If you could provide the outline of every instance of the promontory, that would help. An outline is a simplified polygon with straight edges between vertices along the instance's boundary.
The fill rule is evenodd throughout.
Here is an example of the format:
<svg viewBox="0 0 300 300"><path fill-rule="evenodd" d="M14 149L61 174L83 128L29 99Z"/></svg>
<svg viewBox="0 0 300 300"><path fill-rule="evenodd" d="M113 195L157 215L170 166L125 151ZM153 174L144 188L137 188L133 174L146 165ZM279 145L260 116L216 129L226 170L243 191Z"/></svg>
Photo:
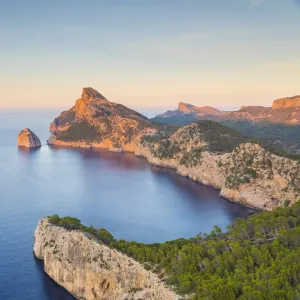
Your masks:
<svg viewBox="0 0 300 300"><path fill-rule="evenodd" d="M34 234L34 252L37 258L43 259L45 272L60 285L65 288L78 299L93 300L97 299L118 300L142 300L146 299L153 300L177 300L181 298L172 291L166 287L164 283L159 279L157 275L147 270L139 263L118 251L96 240L89 234L76 230L71 230L51 224L48 218L40 220Z"/></svg>
<svg viewBox="0 0 300 300"><path fill-rule="evenodd" d="M182 127L171 125L160 125L152 122L146 117L137 112L122 105L111 102L93 88L84 88L81 97L71 109L64 112L51 123L50 130L52 134L49 140L49 144L72 147L104 148L114 151L129 151L146 158L151 164L176 169L178 174L220 189L220 194L230 200L261 209L271 210L286 203L294 204L300 197L300 156L280 152L257 139L256 140L240 132L216 122L204 120L192 123Z"/></svg>

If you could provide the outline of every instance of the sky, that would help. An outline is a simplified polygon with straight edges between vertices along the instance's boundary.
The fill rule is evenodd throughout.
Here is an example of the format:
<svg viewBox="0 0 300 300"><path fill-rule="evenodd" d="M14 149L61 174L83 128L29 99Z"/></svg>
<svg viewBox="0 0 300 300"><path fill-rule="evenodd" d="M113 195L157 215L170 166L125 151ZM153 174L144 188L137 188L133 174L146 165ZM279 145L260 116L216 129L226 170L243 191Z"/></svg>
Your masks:
<svg viewBox="0 0 300 300"><path fill-rule="evenodd" d="M80 97L82 88L90 86L102 93L107 99L140 110L162 110L176 107L179 100L197 105L209 105L221 108L234 108L243 105L262 105L269 106L275 99L300 94L300 0L118 0L0 0L0 109L69 108Z"/></svg>

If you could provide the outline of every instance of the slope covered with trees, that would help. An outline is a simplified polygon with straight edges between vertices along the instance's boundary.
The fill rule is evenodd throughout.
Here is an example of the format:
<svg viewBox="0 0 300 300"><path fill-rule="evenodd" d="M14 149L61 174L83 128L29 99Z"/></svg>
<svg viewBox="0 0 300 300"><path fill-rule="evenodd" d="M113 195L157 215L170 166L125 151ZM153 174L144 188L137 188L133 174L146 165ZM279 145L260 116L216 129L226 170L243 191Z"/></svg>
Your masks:
<svg viewBox="0 0 300 300"><path fill-rule="evenodd" d="M151 269L169 284L174 286L178 292L194 300L203 299L207 300L220 299L228 300L237 299L269 300L276 299L300 299L300 203L299 201L290 208L287 201L285 207L279 208L271 212L262 212L254 215L246 220L237 218L229 228L227 233L223 233L217 226L208 234L200 234L190 239L179 239L163 243L147 244L114 239L110 233L103 229L83 226L78 219L70 218L60 218L56 216L50 217L50 222L56 225L65 227L71 230L76 229L83 231L92 237L111 246L128 255L143 264L147 269Z"/></svg>

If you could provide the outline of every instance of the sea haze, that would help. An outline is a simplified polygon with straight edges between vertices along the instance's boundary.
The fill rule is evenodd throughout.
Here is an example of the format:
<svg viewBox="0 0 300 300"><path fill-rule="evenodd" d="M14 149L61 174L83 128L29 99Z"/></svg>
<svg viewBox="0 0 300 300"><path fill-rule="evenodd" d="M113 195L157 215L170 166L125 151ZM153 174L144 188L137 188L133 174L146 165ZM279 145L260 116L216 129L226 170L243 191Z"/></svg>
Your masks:
<svg viewBox="0 0 300 300"><path fill-rule="evenodd" d="M217 190L176 175L175 171L157 167L150 166L145 159L139 158L129 153L113 153L102 151L52 148L46 145L49 123L55 116L55 112L34 111L22 113L0 113L0 249L0 299L44 300L73 299L69 294L59 287L43 273L43 264L34 258L32 250L34 230L40 218L56 213L62 216L68 215L78 217L84 224L107 228L116 238L146 242L159 242L182 237L191 237L200 232L209 232L215 224L224 229L237 217L247 217L247 209L239 204L232 203L220 197ZM18 149L16 145L17 133L26 126L38 135L43 143L43 147L37 150L29 151Z"/></svg>

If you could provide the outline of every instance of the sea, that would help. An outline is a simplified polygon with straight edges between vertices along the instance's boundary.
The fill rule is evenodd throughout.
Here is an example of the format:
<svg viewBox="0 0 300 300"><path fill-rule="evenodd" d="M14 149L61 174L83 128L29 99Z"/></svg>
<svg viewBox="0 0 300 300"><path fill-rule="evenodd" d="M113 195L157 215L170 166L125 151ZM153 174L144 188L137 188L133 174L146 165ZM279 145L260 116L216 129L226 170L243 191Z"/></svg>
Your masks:
<svg viewBox="0 0 300 300"><path fill-rule="evenodd" d="M152 166L146 160L129 153L114 153L103 150L77 149L67 149L48 146L46 142L49 136L49 124L60 111L50 111L34 110L28 111L0 112L0 300L47 300L74 299L69 293L55 283L43 270L43 262L35 258L33 251L33 243L34 231L39 219L56 213L61 216L73 216L81 220L83 224L108 229L116 239L134 240L147 243L162 242L182 237L189 238L201 233L210 232L215 224L224 230L236 218L245 218L249 215L247 208L239 204L233 203L219 196L219 191L213 188L180 176L174 170ZM41 148L33 150L17 148L17 135L26 126L39 136L43 144Z"/></svg>

